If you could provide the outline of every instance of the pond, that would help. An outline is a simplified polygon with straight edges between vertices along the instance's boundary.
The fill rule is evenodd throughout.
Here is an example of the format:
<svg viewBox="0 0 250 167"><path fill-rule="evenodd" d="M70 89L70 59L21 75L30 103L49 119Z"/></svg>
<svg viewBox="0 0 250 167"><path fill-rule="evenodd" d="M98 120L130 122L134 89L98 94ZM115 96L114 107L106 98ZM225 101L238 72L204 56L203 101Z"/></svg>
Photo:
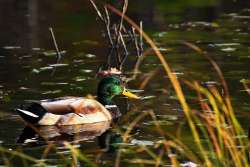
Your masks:
<svg viewBox="0 0 250 167"><path fill-rule="evenodd" d="M49 164L71 165L62 156L68 157L71 151L63 145L64 141L73 142L75 147L80 149L87 158L91 160L95 159L100 166L113 166L117 155L115 150L117 146L110 145L106 142L122 142L120 132L128 128L136 113L148 111L153 111L163 129L172 135L178 132L187 143L191 142L190 131L186 130L187 122L169 79L164 73L160 62L154 54L149 54L143 61L140 67L141 72L136 79L128 83L128 88L142 90L137 93L148 98L141 100L135 100L129 101L119 96L116 100L122 112L123 116L109 128L109 123L93 125L101 129L93 130L89 127L80 126L72 128L80 130L75 137L71 129L58 129L49 127L43 132L53 134L63 130L63 135L57 138L49 137L56 143L55 148L47 154L43 152L47 146L45 141L37 140L24 145L16 142L26 136L23 132L28 133L30 140L36 135L31 129L26 127L24 123L13 109L27 100L37 100L65 96L77 96L96 95L96 90L99 79L95 77L98 67L105 63L108 52L106 40L103 36L104 27L97 19L95 11L88 1L40 1L36 0L28 1L2 0L0 4L0 135L0 145L11 150L21 150L25 153L39 159L43 157ZM129 2L128 15L136 21L143 21L144 29L155 41L178 78L182 80L195 80L204 85L212 84L221 87L220 80L210 62L204 57L183 43L184 41L198 46L208 53L211 58L219 65L227 82L236 116L246 132L249 127L250 117L250 98L242 83L242 79L250 80L250 70L249 66L250 60L250 2L243 0L234 1L217 0L207 0L201 1L189 0L184 2L179 0L173 2L162 0L157 1L149 0L145 1L137 0ZM148 154L135 155L129 148L141 146L152 146L163 138L155 130L154 123L150 117L146 117L132 130L129 142L124 144L124 154L121 159L122 166L137 166L141 158L147 158ZM53 76L53 64L56 64L56 54L48 27L53 27L57 42L62 53L62 57ZM126 76L131 76L135 60L135 55L130 55L125 65ZM184 89L188 103L192 106L198 105L194 93L184 86ZM100 152L99 149L109 147L109 152ZM0 165L5 163L4 157L0 161ZM149 83L143 82L150 76ZM21 163L17 160L13 164Z"/></svg>

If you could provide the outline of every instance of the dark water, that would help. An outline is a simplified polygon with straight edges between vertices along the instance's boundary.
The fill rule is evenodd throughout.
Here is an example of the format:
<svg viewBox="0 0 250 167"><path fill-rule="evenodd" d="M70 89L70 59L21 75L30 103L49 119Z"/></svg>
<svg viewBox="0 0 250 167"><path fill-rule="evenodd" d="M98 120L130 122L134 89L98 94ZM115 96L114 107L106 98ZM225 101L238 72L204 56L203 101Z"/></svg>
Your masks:
<svg viewBox="0 0 250 167"><path fill-rule="evenodd" d="M102 26L96 19L96 14L87 1L44 1L32 0L28 1L2 0L0 4L0 137L1 145L11 148L19 147L16 142L24 127L23 123L13 110L14 107L20 104L25 100L35 100L68 95L81 96L88 94L95 95L98 82L95 76L98 66L104 63L108 51L105 40L102 36ZM220 87L219 79L211 65L206 59L189 48L180 43L180 41L187 41L195 44L207 51L210 55L220 66L228 84L236 114L244 128L249 127L250 115L250 99L240 80L245 79L250 79L250 70L249 66L250 60L250 2L244 0L235 2L223 0L219 1L179 1L170 2L163 0L157 2L152 0L145 1L137 0L129 2L129 15L136 20L143 20L145 28L161 48L167 60L180 79L187 79L196 80L203 84L214 83ZM143 95L156 97L145 100L129 102L131 108L138 112L150 109L154 111L165 130L174 133L176 129L182 128L182 135L189 139L190 134L185 131L185 121L183 114L167 77L164 77L160 63L154 55L150 55L144 60L140 69L143 73L139 75L137 79L129 83L128 87L138 89L145 77L153 71L157 70L156 75L144 89ZM113 136L114 140L120 140L115 127L100 137L95 138L104 131L86 132L80 135L80 145L76 145L90 158L95 158L95 150L103 146L102 142L109 135ZM139 145L151 145L162 138L153 129L153 124L151 118L146 118L140 123L135 131L128 147L135 147ZM53 26L60 49L64 52L60 62L61 66L57 67L55 74L51 76L52 70L50 65L56 63L56 59L52 40L48 30L49 26ZM40 158L44 145L40 147L25 147L23 151ZM114 154L108 154L100 155L100 162L107 165L113 164ZM136 162L136 157L126 149L123 162L132 165ZM118 129L127 129L128 120L133 120L125 115L118 123ZM133 54L125 65L129 76L135 61ZM198 104L194 99L194 94L185 88L189 103L194 106ZM78 141L69 134L60 139L53 139L57 141ZM58 158L54 153L50 153L48 160L53 162ZM126 112L126 108L123 104L124 99L117 99L123 105L122 110ZM62 154L69 154L66 149L62 148ZM55 133L52 128L51 133Z"/></svg>

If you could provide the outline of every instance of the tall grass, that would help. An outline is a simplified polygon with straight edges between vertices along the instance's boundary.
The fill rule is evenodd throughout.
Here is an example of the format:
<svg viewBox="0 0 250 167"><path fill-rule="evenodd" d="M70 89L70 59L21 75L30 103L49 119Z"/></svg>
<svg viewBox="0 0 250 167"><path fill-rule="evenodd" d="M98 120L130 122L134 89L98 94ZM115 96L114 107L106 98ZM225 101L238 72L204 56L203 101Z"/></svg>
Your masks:
<svg viewBox="0 0 250 167"><path fill-rule="evenodd" d="M150 37L144 32L140 28L134 21L110 5L106 5L110 10L121 17L122 17L142 35L145 40L153 50L155 54L159 59L164 69L172 84L184 112L193 136L196 145L200 153L199 162L195 162L200 165L209 167L216 166L233 166L242 167L250 165L247 159L247 148L249 147L247 144L247 139L243 137L245 135L238 121L235 116L231 102L229 93L226 82L221 71L216 63L204 52L196 46L186 42L187 45L203 55L211 62L221 80L225 94L223 97L215 87L211 87L207 89L198 84L198 82L185 82L189 87L197 91L197 95L199 98L201 106L201 110L197 111L190 108L185 98L180 82L159 50L159 49ZM166 144L166 151L168 152L170 147L174 147L177 149L182 150L180 143L165 140L163 144ZM178 160L173 156L169 156L173 166L178 166ZM203 138L204 135L207 142L202 142ZM208 101L204 101L204 99L208 99ZM160 128L158 124L156 128ZM196 126L198 125L204 125L202 126ZM169 144L172 143L172 146Z"/></svg>

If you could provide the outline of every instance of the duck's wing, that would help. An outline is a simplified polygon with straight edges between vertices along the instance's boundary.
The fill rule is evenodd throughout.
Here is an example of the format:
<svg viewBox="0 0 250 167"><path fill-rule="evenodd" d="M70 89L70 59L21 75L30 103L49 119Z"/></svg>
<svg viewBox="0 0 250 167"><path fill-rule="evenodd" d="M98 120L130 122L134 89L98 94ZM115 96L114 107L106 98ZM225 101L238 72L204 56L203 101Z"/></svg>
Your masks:
<svg viewBox="0 0 250 167"><path fill-rule="evenodd" d="M59 97L61 98L50 99L42 100L41 99L40 104L47 112L55 114L64 114L76 112L71 106L71 104L77 101L85 99L81 97Z"/></svg>
<svg viewBox="0 0 250 167"><path fill-rule="evenodd" d="M96 114L100 112L103 113L110 115L109 111L101 104L97 101L93 99L89 99L80 97L69 97L63 98L65 97L61 98L53 99L51 100L41 101L41 106L50 113L57 114L62 114L74 113L79 115L80 116L84 116L92 114Z"/></svg>
<svg viewBox="0 0 250 167"><path fill-rule="evenodd" d="M74 112L78 114L83 115L95 114L99 112L108 112L108 110L101 104L97 101L93 99L81 98L83 99L80 99L76 100L69 104L69 106Z"/></svg>
<svg viewBox="0 0 250 167"><path fill-rule="evenodd" d="M58 122L59 125L68 125L81 124L85 124L99 122L108 121L112 119L112 116L110 112L101 104L97 101L92 99L81 99L69 104L69 107L73 109L71 110L75 112L74 113L70 113L62 116Z"/></svg>

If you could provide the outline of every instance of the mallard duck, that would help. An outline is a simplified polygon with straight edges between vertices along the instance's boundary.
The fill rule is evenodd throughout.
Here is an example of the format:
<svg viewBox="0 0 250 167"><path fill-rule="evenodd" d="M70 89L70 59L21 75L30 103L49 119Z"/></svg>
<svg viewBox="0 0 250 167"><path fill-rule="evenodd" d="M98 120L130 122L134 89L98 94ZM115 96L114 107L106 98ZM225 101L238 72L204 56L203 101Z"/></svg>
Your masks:
<svg viewBox="0 0 250 167"><path fill-rule="evenodd" d="M27 122L31 124L40 125L71 125L80 124L93 123L105 121L109 121L118 114L117 107L112 101L113 97L117 95L122 95L126 96L130 98L139 99L138 96L128 91L125 87L121 80L118 76L109 76L102 79L98 85L97 96L97 100L80 97L63 97L52 99L50 99L33 102L25 107L15 109L23 119Z"/></svg>

